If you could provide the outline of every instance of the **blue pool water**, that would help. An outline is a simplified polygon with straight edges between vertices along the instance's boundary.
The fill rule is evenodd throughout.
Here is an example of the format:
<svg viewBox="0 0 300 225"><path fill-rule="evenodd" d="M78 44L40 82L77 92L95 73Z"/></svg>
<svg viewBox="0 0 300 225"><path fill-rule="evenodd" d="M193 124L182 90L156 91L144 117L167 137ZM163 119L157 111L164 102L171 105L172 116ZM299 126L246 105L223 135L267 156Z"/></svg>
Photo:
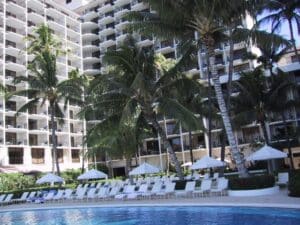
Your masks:
<svg viewBox="0 0 300 225"><path fill-rule="evenodd" d="M300 225L300 211L295 209L263 208L233 207L172 207L133 207L111 208L89 208L40 210L26 211L6 212L0 213L0 224L3 225L199 225L277 225Z"/></svg>

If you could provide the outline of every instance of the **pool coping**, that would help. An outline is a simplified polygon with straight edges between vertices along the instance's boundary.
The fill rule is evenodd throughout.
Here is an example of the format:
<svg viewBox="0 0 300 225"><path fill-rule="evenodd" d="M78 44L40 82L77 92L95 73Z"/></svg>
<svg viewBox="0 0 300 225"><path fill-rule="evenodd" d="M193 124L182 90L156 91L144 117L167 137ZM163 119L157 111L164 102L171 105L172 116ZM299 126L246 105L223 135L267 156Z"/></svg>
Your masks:
<svg viewBox="0 0 300 225"><path fill-rule="evenodd" d="M291 209L300 210L300 205L298 204L271 203L261 204L263 203L180 203L175 201L168 203L130 203L126 205L124 204L108 204L86 203L80 206L80 203L72 203L61 205L53 205L50 203L40 205L40 204L35 207L28 207L27 208L28 204L24 205L20 204L19 207L13 208L8 208L0 209L0 213L11 212L23 211L40 210L69 209L92 208L114 208L137 207L167 207L174 206L175 202L177 207L189 207L193 206L198 207L218 207L222 206L227 207L249 207L270 208L274 208Z"/></svg>

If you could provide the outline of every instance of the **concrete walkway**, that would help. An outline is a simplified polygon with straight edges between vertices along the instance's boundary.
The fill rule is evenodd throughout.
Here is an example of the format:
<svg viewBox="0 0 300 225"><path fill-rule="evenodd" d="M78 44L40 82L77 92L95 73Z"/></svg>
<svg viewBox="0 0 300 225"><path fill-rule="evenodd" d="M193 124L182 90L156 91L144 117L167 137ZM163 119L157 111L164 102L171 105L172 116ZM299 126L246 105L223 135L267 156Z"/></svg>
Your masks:
<svg viewBox="0 0 300 225"><path fill-rule="evenodd" d="M129 200L93 201L90 200L86 201L74 201L52 202L41 204L28 203L22 204L17 204L5 206L0 207L0 212L16 210L44 209L59 208L70 208L93 207L113 207L136 206L238 206L271 207L295 208L300 209L300 198L288 197L286 191L282 191L278 194L274 195L251 197L240 197L218 196L207 197L191 198L177 198L163 199L141 200Z"/></svg>

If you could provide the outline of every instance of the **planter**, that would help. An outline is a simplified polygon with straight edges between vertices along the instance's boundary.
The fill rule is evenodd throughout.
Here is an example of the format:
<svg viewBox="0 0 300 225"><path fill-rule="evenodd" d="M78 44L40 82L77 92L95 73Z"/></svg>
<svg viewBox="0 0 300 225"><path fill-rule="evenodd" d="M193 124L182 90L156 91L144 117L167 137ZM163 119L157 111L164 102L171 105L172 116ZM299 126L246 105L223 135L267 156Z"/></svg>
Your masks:
<svg viewBox="0 0 300 225"><path fill-rule="evenodd" d="M257 196L271 195L279 193L279 186L273 186L275 187L261 189L247 190L229 190L228 192L228 196L240 197Z"/></svg>

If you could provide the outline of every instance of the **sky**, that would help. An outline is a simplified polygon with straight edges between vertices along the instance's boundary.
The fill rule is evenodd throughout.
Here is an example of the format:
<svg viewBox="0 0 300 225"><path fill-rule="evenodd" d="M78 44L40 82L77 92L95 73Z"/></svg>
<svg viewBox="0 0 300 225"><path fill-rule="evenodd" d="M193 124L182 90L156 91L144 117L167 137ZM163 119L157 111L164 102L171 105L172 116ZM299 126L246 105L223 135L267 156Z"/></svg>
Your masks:
<svg viewBox="0 0 300 225"><path fill-rule="evenodd" d="M282 26L279 34L281 35L285 38L289 40L290 40L290 33L289 26L287 22L285 22ZM294 37L296 42L296 44L299 48L300 46L300 36L297 30L297 27L295 21L293 24ZM264 30L271 32L271 24L267 25L265 25L259 29ZM260 16L258 16L258 19L263 18L261 17L268 15L265 13Z"/></svg>

